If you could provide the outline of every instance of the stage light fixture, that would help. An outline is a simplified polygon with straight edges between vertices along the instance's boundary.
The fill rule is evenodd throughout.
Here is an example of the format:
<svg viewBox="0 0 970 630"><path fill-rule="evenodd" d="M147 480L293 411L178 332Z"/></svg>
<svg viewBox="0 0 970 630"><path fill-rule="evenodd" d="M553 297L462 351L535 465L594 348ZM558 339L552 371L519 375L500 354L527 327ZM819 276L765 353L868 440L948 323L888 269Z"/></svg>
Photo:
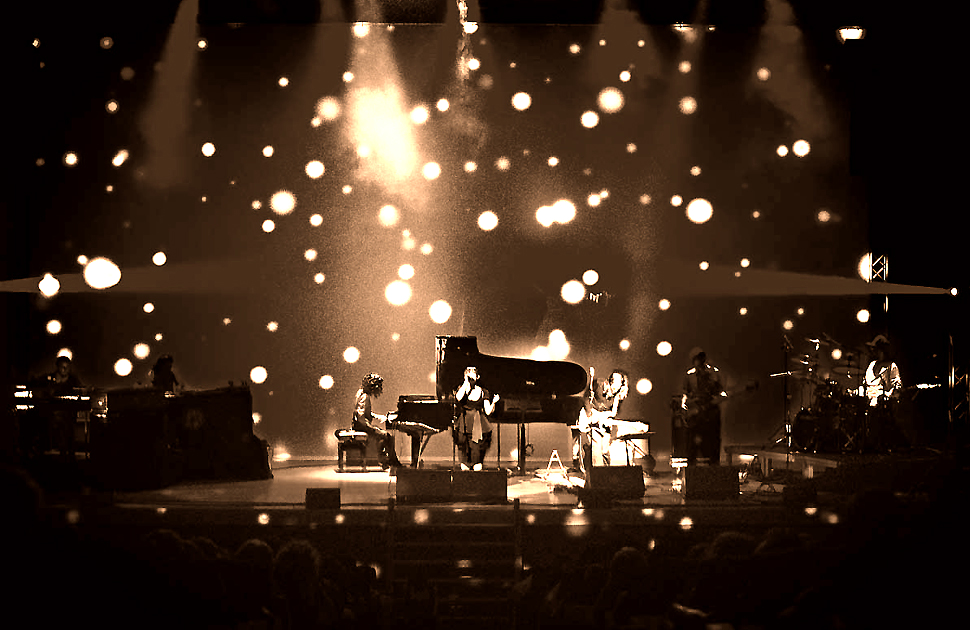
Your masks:
<svg viewBox="0 0 970 630"><path fill-rule="evenodd" d="M837 30L837 36L840 42L843 43L848 40L862 40L865 36L865 29L857 26L851 27L842 27Z"/></svg>

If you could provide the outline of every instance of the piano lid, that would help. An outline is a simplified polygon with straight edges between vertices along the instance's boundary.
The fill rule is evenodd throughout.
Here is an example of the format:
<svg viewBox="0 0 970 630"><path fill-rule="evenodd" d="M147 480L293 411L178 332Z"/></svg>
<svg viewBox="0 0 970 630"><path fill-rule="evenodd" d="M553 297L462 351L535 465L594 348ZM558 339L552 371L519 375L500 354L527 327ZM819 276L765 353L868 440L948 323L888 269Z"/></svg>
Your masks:
<svg viewBox="0 0 970 630"><path fill-rule="evenodd" d="M476 336L436 336L436 392L439 399L449 398L462 383L465 368L472 365L479 369L482 387L505 398L527 397L532 398L552 398L577 394L585 390L588 379L586 369L575 363L560 361L547 361L493 356L481 353L478 348Z"/></svg>

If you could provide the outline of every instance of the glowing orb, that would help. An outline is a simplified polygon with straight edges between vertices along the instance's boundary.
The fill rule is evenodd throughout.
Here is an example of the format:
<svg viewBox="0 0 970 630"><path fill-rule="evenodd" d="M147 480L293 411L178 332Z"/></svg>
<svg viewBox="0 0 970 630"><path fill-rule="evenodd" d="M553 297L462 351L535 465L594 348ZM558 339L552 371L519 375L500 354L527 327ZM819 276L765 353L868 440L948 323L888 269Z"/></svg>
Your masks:
<svg viewBox="0 0 970 630"><path fill-rule="evenodd" d="M344 185L342 188L342 193L345 195L350 195L353 190L352 186L348 185Z"/></svg>
<svg viewBox="0 0 970 630"><path fill-rule="evenodd" d="M536 212L536 220L544 227L550 227L555 221L554 212L551 206L541 206Z"/></svg>
<svg viewBox="0 0 970 630"><path fill-rule="evenodd" d="M121 272L117 265L107 258L100 257L90 260L84 269L83 274L85 282L91 287L99 290L108 288L117 284L121 278Z"/></svg>
<svg viewBox="0 0 970 630"><path fill-rule="evenodd" d="M135 72L133 68L126 66L121 69L120 74L121 78L126 81L131 80L135 76Z"/></svg>
<svg viewBox="0 0 970 630"><path fill-rule="evenodd" d="M688 61L683 61L679 63L678 68L679 72L684 73L689 73L691 69L691 63Z"/></svg>
<svg viewBox="0 0 970 630"><path fill-rule="evenodd" d="M399 278L403 280L408 280L414 277L415 273L414 267L409 264L404 264L399 267L398 274Z"/></svg>
<svg viewBox="0 0 970 630"><path fill-rule="evenodd" d="M207 49L208 43L206 39L202 38L201 38L197 40L197 46L200 50L204 50Z"/></svg>
<svg viewBox="0 0 970 630"><path fill-rule="evenodd" d="M323 220L322 216L319 214L313 214L309 219L309 221L312 226L317 227L321 225Z"/></svg>
<svg viewBox="0 0 970 630"><path fill-rule="evenodd" d="M314 281L318 284L322 284L325 280L325 275L322 273L316 273L314 277Z"/></svg>
<svg viewBox="0 0 970 630"><path fill-rule="evenodd" d="M47 322L46 329L49 334L54 335L60 333L62 329L62 325L60 321L56 320L51 320Z"/></svg>
<svg viewBox="0 0 970 630"><path fill-rule="evenodd" d="M261 202L258 200L254 200L251 204L252 209L255 210L259 210L263 207L262 206Z"/></svg>
<svg viewBox="0 0 970 630"><path fill-rule="evenodd" d="M564 332L557 328L549 333L549 345L548 343L549 358L553 360L564 360L568 355L570 350L570 346Z"/></svg>
<svg viewBox="0 0 970 630"><path fill-rule="evenodd" d="M800 307L796 310L796 314L799 316L803 316L805 313L805 309Z"/></svg>
<svg viewBox="0 0 970 630"><path fill-rule="evenodd" d="M426 243L421 246L419 251L424 255L429 255L433 252L433 248L430 243Z"/></svg>
<svg viewBox="0 0 970 630"><path fill-rule="evenodd" d="M119 105L117 101L112 99L106 102L105 109L110 113L114 113L118 111Z"/></svg>
<svg viewBox="0 0 970 630"><path fill-rule="evenodd" d="M688 516L684 516L679 522L679 526L682 530L687 531L693 528L693 520Z"/></svg>
<svg viewBox="0 0 970 630"><path fill-rule="evenodd" d="M514 94L511 100L511 104L516 110L521 111L528 109L531 105L532 100L530 95L525 92L519 92Z"/></svg>
<svg viewBox="0 0 970 630"><path fill-rule="evenodd" d="M252 368L250 372L250 378L253 383L260 384L265 382L268 376L268 373L265 367L257 366Z"/></svg>
<svg viewBox="0 0 970 630"><path fill-rule="evenodd" d="M837 348L836 348L831 351L831 356L834 360L838 360L842 358L843 354L841 349Z"/></svg>
<svg viewBox="0 0 970 630"><path fill-rule="evenodd" d="M479 228L485 231L490 231L496 228L498 224L498 216L493 212L487 211L480 214L478 218L478 224Z"/></svg>
<svg viewBox="0 0 970 630"><path fill-rule="evenodd" d="M558 165L559 161L558 157L552 156L548 158L547 162L550 167L554 167Z"/></svg>
<svg viewBox="0 0 970 630"><path fill-rule="evenodd" d="M63 163L68 166L72 167L76 165L78 161L77 153L72 152L66 152L63 158Z"/></svg>
<svg viewBox="0 0 970 630"><path fill-rule="evenodd" d="M307 163L305 169L306 174L312 179L316 179L322 176L325 171L325 167L323 163L319 161L314 160Z"/></svg>
<svg viewBox="0 0 970 630"><path fill-rule="evenodd" d="M742 258L740 262L741 267L746 268L750 266L750 260L746 258Z"/></svg>
<svg viewBox="0 0 970 630"><path fill-rule="evenodd" d="M268 219L262 222L262 230L267 233L272 232L275 228L275 223L271 220Z"/></svg>
<svg viewBox="0 0 970 630"><path fill-rule="evenodd" d="M57 353L57 357L65 356L69 359L73 360L73 355L72 351L68 348L61 348Z"/></svg>
<svg viewBox="0 0 970 630"><path fill-rule="evenodd" d="M701 224L710 220L713 214L713 208L710 202L705 199L697 198L688 203L686 214L689 220L696 224Z"/></svg>
<svg viewBox="0 0 970 630"><path fill-rule="evenodd" d="M396 341L395 342L400 340L400 334L395 332L391 335L392 341Z"/></svg>
<svg viewBox="0 0 970 630"><path fill-rule="evenodd" d="M123 358L116 361L113 367L116 374L120 376L128 376L132 372L133 366L130 360Z"/></svg>
<svg viewBox="0 0 970 630"><path fill-rule="evenodd" d="M463 22L463 31L468 34L474 34L478 29L478 23L473 21Z"/></svg>
<svg viewBox="0 0 970 630"><path fill-rule="evenodd" d="M155 340L158 341L162 341L163 337L164 336L160 333L157 333L155 336Z"/></svg>
<svg viewBox="0 0 970 630"><path fill-rule="evenodd" d="M748 309L745 307L741 307L739 310L739 314L743 316L747 314L748 313Z"/></svg>
<svg viewBox="0 0 970 630"><path fill-rule="evenodd" d="M552 207L555 221L562 224L568 223L574 219L576 214L576 207L572 202L566 199L562 199L555 202Z"/></svg>
<svg viewBox="0 0 970 630"><path fill-rule="evenodd" d="M278 322L274 321L271 321L267 323L266 327L269 332L275 332L278 330L279 326Z"/></svg>
<svg viewBox="0 0 970 630"><path fill-rule="evenodd" d="M203 155L207 157L211 157L215 152L215 148L214 144L210 142L205 142L202 146L201 150Z"/></svg>
<svg viewBox="0 0 970 630"><path fill-rule="evenodd" d="M329 389L334 386L335 382L332 376L328 375L323 375L319 380L319 384L320 388L325 389Z"/></svg>
<svg viewBox="0 0 970 630"><path fill-rule="evenodd" d="M505 171L509 170L510 166L510 160L505 156L499 158L495 161L495 165L497 169L501 171Z"/></svg>
<svg viewBox="0 0 970 630"><path fill-rule="evenodd" d="M624 339L619 342L619 348L623 351L627 351L631 347L631 343L628 339Z"/></svg>
<svg viewBox="0 0 970 630"><path fill-rule="evenodd" d="M599 117L597 113L593 111L587 111L582 114L581 119L581 124L586 128L591 128L596 127L599 121Z"/></svg>
<svg viewBox="0 0 970 630"><path fill-rule="evenodd" d="M412 292L410 287L405 281L397 280L388 284L385 290L385 297L389 303L396 306L400 306L405 304L410 300Z"/></svg>
<svg viewBox="0 0 970 630"><path fill-rule="evenodd" d="M281 87L287 87L289 84L289 79L286 77L280 77L278 81L278 85Z"/></svg>
<svg viewBox="0 0 970 630"><path fill-rule="evenodd" d="M356 151L359 157L366 158L370 156L371 150L369 146L365 145L361 145L357 147Z"/></svg>
<svg viewBox="0 0 970 630"><path fill-rule="evenodd" d="M817 221L820 223L828 223L831 219L831 214L829 210L822 208L824 209L819 210L816 216Z"/></svg>
<svg viewBox="0 0 970 630"><path fill-rule="evenodd" d="M667 310L671 307L671 303L668 299L664 298L666 299L661 299L658 303L658 307L662 310Z"/></svg>
<svg viewBox="0 0 970 630"><path fill-rule="evenodd" d="M271 209L278 215L286 215L290 213L294 210L296 202L295 196L289 191L282 190L276 193L271 197L270 204Z"/></svg>
<svg viewBox="0 0 970 630"><path fill-rule="evenodd" d="M439 111L444 112L448 110L450 106L449 100L442 98L437 101L436 107Z"/></svg>
<svg viewBox="0 0 970 630"><path fill-rule="evenodd" d="M399 219L399 212L394 206L386 205L380 209L378 217L379 221L383 226L388 227L395 225Z"/></svg>
<svg viewBox="0 0 970 630"><path fill-rule="evenodd" d="M653 385L649 379L643 378L637 381L636 385L636 389L639 394L645 395L652 391Z"/></svg>
<svg viewBox="0 0 970 630"><path fill-rule="evenodd" d="M60 282L49 273L46 273L38 284L38 288L45 297L52 297L58 293L60 286Z"/></svg>
<svg viewBox="0 0 970 630"><path fill-rule="evenodd" d="M860 277L868 282L872 280L872 257L871 253L867 253L860 258L857 266L857 270Z"/></svg>
<svg viewBox="0 0 970 630"><path fill-rule="evenodd" d="M263 156L268 158L272 156L274 153L274 149L272 146L266 145L262 150L262 152Z"/></svg>
<svg viewBox="0 0 970 630"><path fill-rule="evenodd" d="M798 157L803 157L807 155L810 151L810 145L807 141L803 140L798 140L793 144L792 149L793 153Z"/></svg>
<svg viewBox="0 0 970 630"><path fill-rule="evenodd" d="M794 326L794 322L791 320L785 320L782 325L783 328L788 331L792 330Z"/></svg>
<svg viewBox="0 0 970 630"><path fill-rule="evenodd" d="M113 157L112 162L113 166L120 167L127 159L129 155L127 150L121 150Z"/></svg>
<svg viewBox="0 0 970 630"><path fill-rule="evenodd" d="M699 176L702 172L700 167L698 166L693 166L690 170L691 175L694 176Z"/></svg>
<svg viewBox="0 0 970 630"><path fill-rule="evenodd" d="M323 120L331 121L339 117L341 113L341 106L340 101L336 98L327 96L321 99L317 102L316 111Z"/></svg>
<svg viewBox="0 0 970 630"><path fill-rule="evenodd" d="M574 43L569 46L569 52L574 55L578 54L581 50L581 46L578 43Z"/></svg>
<svg viewBox="0 0 970 630"><path fill-rule="evenodd" d="M438 324L442 324L448 321L452 314L452 308L449 303L443 300L438 300L433 303L429 309L429 315L433 322Z"/></svg>
<svg viewBox="0 0 970 630"><path fill-rule="evenodd" d="M583 301L586 296L586 290L584 285L578 280L570 280L562 285L560 293L563 300L570 304L577 304Z"/></svg>
<svg viewBox="0 0 970 630"><path fill-rule="evenodd" d="M157 266L163 266L167 261L167 255L163 252L159 251L154 254L152 259L153 263Z"/></svg>
<svg viewBox="0 0 970 630"><path fill-rule="evenodd" d="M355 347L351 346L346 349L343 354L343 358L346 362L350 363L354 363L358 361L360 357L360 351Z"/></svg>
<svg viewBox="0 0 970 630"><path fill-rule="evenodd" d="M595 285L599 279L599 273L591 268L583 273L582 279L583 283L589 286Z"/></svg>
<svg viewBox="0 0 970 630"><path fill-rule="evenodd" d="M353 81L354 79L354 75L351 71L347 71L343 73L342 78L345 83L349 83Z"/></svg>
<svg viewBox="0 0 970 630"><path fill-rule="evenodd" d="M597 97L597 103L600 110L606 113L615 113L619 111L623 108L625 101L622 92L616 88L610 87L600 91Z"/></svg>
<svg viewBox="0 0 970 630"><path fill-rule="evenodd" d="M254 424L258 424L262 419L262 415L258 412L253 412L252 415L252 419Z"/></svg>
<svg viewBox="0 0 970 630"><path fill-rule="evenodd" d="M78 264L82 265L82 266L87 264L88 260L87 256L83 255L79 255L77 259Z"/></svg>
<svg viewBox="0 0 970 630"><path fill-rule="evenodd" d="M656 346L657 353L661 356L668 356L672 351L672 344L666 341L662 341Z"/></svg>
<svg viewBox="0 0 970 630"><path fill-rule="evenodd" d="M679 101L679 109L683 114L688 115L692 114L696 112L697 106L697 101L692 97L688 96L683 98Z"/></svg>
<svg viewBox="0 0 970 630"><path fill-rule="evenodd" d="M776 152L779 157L783 157L787 156L789 151L786 145L779 145L776 150Z"/></svg>
<svg viewBox="0 0 970 630"><path fill-rule="evenodd" d="M769 80L771 76L771 71L766 67L762 67L757 70L756 76L759 80L763 82Z"/></svg>
<svg viewBox="0 0 970 630"><path fill-rule="evenodd" d="M358 22L353 25L353 33L355 37L362 38L369 34L370 27L369 23L365 22Z"/></svg>
<svg viewBox="0 0 970 630"><path fill-rule="evenodd" d="M951 296L955 296L958 295L958 290L956 287L952 287L949 292Z"/></svg>
<svg viewBox="0 0 970 630"><path fill-rule="evenodd" d="M640 204L645 205L649 205L652 199L650 195L646 194L644 194L639 197Z"/></svg>
<svg viewBox="0 0 970 630"><path fill-rule="evenodd" d="M480 68L480 61L476 58L470 58L467 63L467 67L471 70L476 70Z"/></svg>
<svg viewBox="0 0 970 630"><path fill-rule="evenodd" d="M475 162L469 161L464 164L464 169L467 173L471 173L477 170L477 165Z"/></svg>
<svg viewBox="0 0 970 630"><path fill-rule="evenodd" d="M150 302L143 304L143 311L146 313L150 313L154 311L154 304Z"/></svg>
<svg viewBox="0 0 970 630"><path fill-rule="evenodd" d="M315 249L309 249L305 251L304 256L307 261L312 261L316 260L318 254Z"/></svg>
<svg viewBox="0 0 970 630"><path fill-rule="evenodd" d="M413 123L418 124L423 124L429 120L430 113L427 107L422 105L414 108L410 113L410 118Z"/></svg>
<svg viewBox="0 0 970 630"><path fill-rule="evenodd" d="M222 321L224 325L228 326L231 322L232 320L229 318L227 317L222 320Z"/></svg>
<svg viewBox="0 0 970 630"><path fill-rule="evenodd" d="M870 312L866 309L862 309L857 312L856 316L857 320L861 323L867 323L870 318Z"/></svg>
<svg viewBox="0 0 970 630"><path fill-rule="evenodd" d="M707 261L703 261L699 263L699 266L700 270L704 271L708 270L710 266L708 262Z"/></svg>
<svg viewBox="0 0 970 630"><path fill-rule="evenodd" d="M759 219L761 216L761 214L759 210L756 210L752 211L752 218L755 219Z"/></svg>
<svg viewBox="0 0 970 630"><path fill-rule="evenodd" d="M619 75L619 79L623 82L629 82L631 78L631 73L628 71L622 71Z"/></svg>
<svg viewBox="0 0 970 630"><path fill-rule="evenodd" d="M142 360L146 359L150 353L150 348L147 344L143 343L139 343L134 346L133 351L134 356L139 359Z"/></svg>
<svg viewBox="0 0 970 630"><path fill-rule="evenodd" d="M438 178L441 173L441 169L440 165L434 162L429 162L423 166L422 173L426 180L433 180Z"/></svg>
<svg viewBox="0 0 970 630"><path fill-rule="evenodd" d="M671 205L675 207L679 207L683 202L683 198L679 195L675 195L671 197L670 201Z"/></svg>

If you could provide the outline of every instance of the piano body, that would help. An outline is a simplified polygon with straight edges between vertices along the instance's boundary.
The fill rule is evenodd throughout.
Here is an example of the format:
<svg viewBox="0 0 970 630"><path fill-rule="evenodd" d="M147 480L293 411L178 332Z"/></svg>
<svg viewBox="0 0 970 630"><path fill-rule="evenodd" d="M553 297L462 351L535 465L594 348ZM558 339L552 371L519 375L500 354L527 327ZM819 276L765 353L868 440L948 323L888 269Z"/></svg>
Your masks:
<svg viewBox="0 0 970 630"><path fill-rule="evenodd" d="M548 422L573 425L584 402L583 394L587 384L587 371L578 364L560 361L547 361L491 356L480 352L475 336L436 336L436 396L401 396L398 411L388 414L387 428L406 431L412 436L412 452L411 467L416 467L430 436L452 427L455 411L454 391L462 384L465 367L475 366L481 376L483 387L501 397L490 421L494 424L517 424L518 458L519 471L525 468L525 423ZM417 439L423 440L418 446Z"/></svg>

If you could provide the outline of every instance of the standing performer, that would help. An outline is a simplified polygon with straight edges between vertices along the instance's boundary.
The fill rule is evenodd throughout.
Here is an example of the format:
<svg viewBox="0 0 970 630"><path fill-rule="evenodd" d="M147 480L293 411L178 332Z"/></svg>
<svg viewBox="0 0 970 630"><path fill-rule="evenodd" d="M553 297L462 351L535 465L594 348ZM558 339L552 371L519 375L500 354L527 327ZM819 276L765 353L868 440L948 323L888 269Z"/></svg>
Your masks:
<svg viewBox="0 0 970 630"><path fill-rule="evenodd" d="M594 378L594 368L590 366L590 379L584 409L580 412L577 424L577 431L583 444L578 447L574 439L574 453L581 452L581 468L587 475L591 466L610 466L609 454L611 438L611 426L617 415L620 404L628 394L628 379L626 373L615 368L611 373L609 379L601 382Z"/></svg>
<svg viewBox="0 0 970 630"><path fill-rule="evenodd" d="M375 419L386 422L386 417L372 412L372 400L381 396L383 392L383 379L379 374L371 373L363 377L361 387L356 394L352 428L356 431L368 433L370 437L379 441L379 456L382 469L386 470L390 467L401 467L402 465L396 454L394 434L374 425Z"/></svg>
<svg viewBox="0 0 970 630"><path fill-rule="evenodd" d="M710 465L717 467L720 463L721 425L721 411L720 404L727 395L719 381L718 369L707 363L706 353L700 348L693 348L690 354L693 366L685 374L681 404L685 412L687 464L692 465L696 463L698 456L707 460Z"/></svg>
<svg viewBox="0 0 970 630"><path fill-rule="evenodd" d="M884 335L878 335L868 344L874 348L875 357L869 364L865 372L866 393L869 400L869 405L873 407L878 405L880 401L892 398L898 398L902 388L902 384L898 366L890 359L890 345Z"/></svg>
<svg viewBox="0 0 970 630"><path fill-rule="evenodd" d="M897 410L903 388L899 369L891 356L891 347L885 336L877 335L868 345L874 348L875 357L867 367L865 375L866 394L869 401L866 426L862 447L868 450L890 450L908 447L908 440L898 425Z"/></svg>
<svg viewBox="0 0 970 630"><path fill-rule="evenodd" d="M492 396L478 384L479 376L476 367L468 366L464 372L464 381L455 393L456 402L458 410L454 434L455 443L462 455L461 468L466 471L470 467L476 470L482 470L485 457L492 441L492 428L488 418L494 411L499 395Z"/></svg>

